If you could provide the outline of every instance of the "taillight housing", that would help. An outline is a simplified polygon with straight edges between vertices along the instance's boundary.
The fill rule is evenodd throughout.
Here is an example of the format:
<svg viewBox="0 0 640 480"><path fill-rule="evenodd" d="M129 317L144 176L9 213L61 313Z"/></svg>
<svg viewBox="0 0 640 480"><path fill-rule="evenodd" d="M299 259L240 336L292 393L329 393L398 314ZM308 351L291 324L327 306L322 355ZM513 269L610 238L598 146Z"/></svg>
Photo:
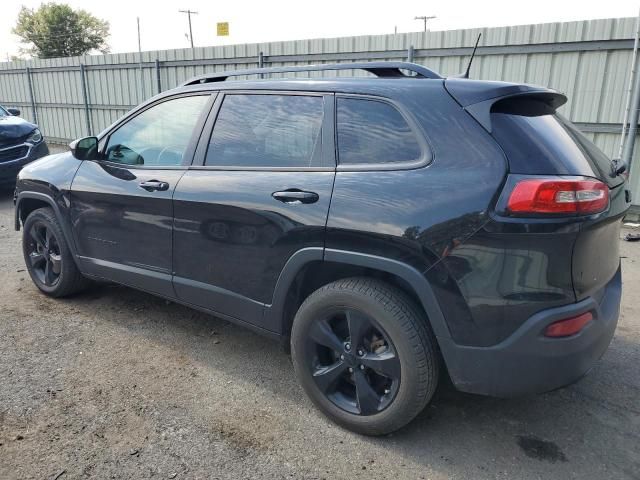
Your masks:
<svg viewBox="0 0 640 480"><path fill-rule="evenodd" d="M609 190L606 184L596 179L562 179L556 177L552 178L531 178L521 179L516 183L508 197L506 208L508 213L516 216L556 214L573 215L586 215L599 213L607 209L609 202Z"/></svg>

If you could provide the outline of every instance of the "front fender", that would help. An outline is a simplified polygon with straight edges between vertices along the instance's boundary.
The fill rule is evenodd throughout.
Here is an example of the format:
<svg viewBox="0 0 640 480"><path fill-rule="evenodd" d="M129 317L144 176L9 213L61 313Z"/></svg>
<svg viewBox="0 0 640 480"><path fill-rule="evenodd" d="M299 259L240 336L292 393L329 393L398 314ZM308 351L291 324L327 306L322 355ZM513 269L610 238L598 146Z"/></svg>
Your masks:
<svg viewBox="0 0 640 480"><path fill-rule="evenodd" d="M69 223L65 221L65 217L61 210L60 205L56 202L52 196L42 192L22 191L15 195L15 207L14 214L15 230L19 232L21 225L20 211L22 206L26 200L30 199L45 203L53 210L64 234L66 242L74 257L76 257L76 251Z"/></svg>

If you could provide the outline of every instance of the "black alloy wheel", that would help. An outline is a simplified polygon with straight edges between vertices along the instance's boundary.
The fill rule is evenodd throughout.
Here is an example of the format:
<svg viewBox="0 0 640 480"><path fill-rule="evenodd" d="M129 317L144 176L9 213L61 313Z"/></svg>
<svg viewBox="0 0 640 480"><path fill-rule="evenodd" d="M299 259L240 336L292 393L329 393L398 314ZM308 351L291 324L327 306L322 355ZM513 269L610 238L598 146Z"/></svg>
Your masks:
<svg viewBox="0 0 640 480"><path fill-rule="evenodd" d="M395 431L410 422L427 404L432 397L439 380L440 357L435 336L421 307L402 290L381 280L368 277L349 277L332 282L311 293L300 306L295 316L291 332L291 354L297 377L308 396L319 409L333 421L353 431L368 435L381 435Z"/></svg>
<svg viewBox="0 0 640 480"><path fill-rule="evenodd" d="M307 355L306 361L312 365L313 380L330 401L343 410L356 415L372 415L385 409L393 399L398 390L401 378L401 367L394 346L382 329L371 317L359 311L351 309L338 309L327 318L320 319L313 324L308 336L311 348L306 349Z"/></svg>
<svg viewBox="0 0 640 480"><path fill-rule="evenodd" d="M53 297L62 297L76 293L88 287L91 283L78 269L73 255L66 242L66 237L54 212L51 208L46 207L37 209L29 213L23 224L22 246L25 265L34 284L44 293Z"/></svg>
<svg viewBox="0 0 640 480"><path fill-rule="evenodd" d="M38 280L47 287L54 287L59 280L62 270L62 258L59 241L54 232L43 221L37 221L32 224L28 232L28 241L26 246L27 256L31 266L31 270Z"/></svg>

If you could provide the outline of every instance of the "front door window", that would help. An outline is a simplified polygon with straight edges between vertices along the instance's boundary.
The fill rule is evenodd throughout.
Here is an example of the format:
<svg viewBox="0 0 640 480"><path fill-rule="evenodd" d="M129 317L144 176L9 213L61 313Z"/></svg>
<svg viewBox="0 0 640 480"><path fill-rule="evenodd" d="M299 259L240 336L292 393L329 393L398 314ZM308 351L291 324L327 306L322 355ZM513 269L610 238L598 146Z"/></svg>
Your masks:
<svg viewBox="0 0 640 480"><path fill-rule="evenodd" d="M181 165L195 126L209 98L208 94L175 98L159 104L144 111L130 120L110 135L105 152L105 159L110 162L131 165L158 167Z"/></svg>

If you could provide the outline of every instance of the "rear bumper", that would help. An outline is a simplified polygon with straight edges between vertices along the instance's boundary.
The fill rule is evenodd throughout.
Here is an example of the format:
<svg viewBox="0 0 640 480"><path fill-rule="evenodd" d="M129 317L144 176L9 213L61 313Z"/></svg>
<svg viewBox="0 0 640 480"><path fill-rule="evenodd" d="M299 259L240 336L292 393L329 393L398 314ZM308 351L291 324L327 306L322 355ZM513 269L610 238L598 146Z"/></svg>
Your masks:
<svg viewBox="0 0 640 480"><path fill-rule="evenodd" d="M44 140L35 145L26 144L10 147L11 148L21 148L23 145L27 147L27 153L22 157L11 160L0 162L0 185L15 184L17 175L24 165L36 160L49 154L49 148Z"/></svg>
<svg viewBox="0 0 640 480"><path fill-rule="evenodd" d="M581 378L606 351L614 334L618 319L621 294L621 271L619 267L612 280L604 287L604 291L577 303L542 311L529 318L514 334L498 344L490 347L473 347L457 345L451 342L439 342L452 382L461 391L500 397L511 397L554 390L572 383ZM588 311L592 312L594 319L577 334L564 338L546 338L542 333L546 326L557 320L579 315Z"/></svg>

